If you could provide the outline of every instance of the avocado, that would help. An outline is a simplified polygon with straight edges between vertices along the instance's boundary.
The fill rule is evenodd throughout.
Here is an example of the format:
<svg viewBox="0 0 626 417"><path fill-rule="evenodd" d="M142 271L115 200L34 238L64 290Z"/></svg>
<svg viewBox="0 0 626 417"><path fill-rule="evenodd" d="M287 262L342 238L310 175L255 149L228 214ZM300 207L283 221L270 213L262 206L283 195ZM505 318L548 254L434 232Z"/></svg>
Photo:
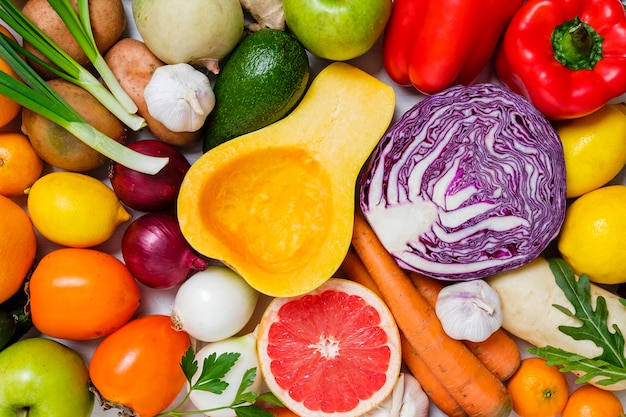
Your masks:
<svg viewBox="0 0 626 417"><path fill-rule="evenodd" d="M284 117L300 100L306 89L310 74L308 54L299 41L289 33L281 30L266 28L247 35L230 55L217 76L214 86L215 104L202 129L203 151L205 152L214 147L233 138L269 125Z"/></svg>

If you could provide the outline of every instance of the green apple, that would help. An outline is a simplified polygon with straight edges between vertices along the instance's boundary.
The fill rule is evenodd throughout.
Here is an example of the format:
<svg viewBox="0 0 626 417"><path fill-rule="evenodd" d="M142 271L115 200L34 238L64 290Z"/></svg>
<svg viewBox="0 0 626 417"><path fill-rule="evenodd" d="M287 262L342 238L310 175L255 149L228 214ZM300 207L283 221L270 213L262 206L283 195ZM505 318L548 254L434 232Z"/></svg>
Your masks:
<svg viewBox="0 0 626 417"><path fill-rule="evenodd" d="M343 61L358 57L371 49L383 32L391 12L392 0L283 0L283 7L287 26L308 51L321 58L338 61Z"/></svg>
<svg viewBox="0 0 626 417"><path fill-rule="evenodd" d="M93 394L89 390L88 368L80 355L72 349L56 341L40 337L22 339L0 352L0 417L90 417L94 404Z"/></svg>

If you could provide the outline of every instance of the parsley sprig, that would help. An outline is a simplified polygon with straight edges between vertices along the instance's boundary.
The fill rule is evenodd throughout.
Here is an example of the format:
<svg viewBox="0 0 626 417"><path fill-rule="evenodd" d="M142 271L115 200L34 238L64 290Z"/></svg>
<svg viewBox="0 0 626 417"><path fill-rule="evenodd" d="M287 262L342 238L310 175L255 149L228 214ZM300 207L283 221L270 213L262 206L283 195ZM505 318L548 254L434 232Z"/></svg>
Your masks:
<svg viewBox="0 0 626 417"><path fill-rule="evenodd" d="M551 346L528 348L530 353L546 359L549 365L556 365L561 366L564 372L575 371L583 374L575 382L582 383L598 378L595 382L600 385L607 386L626 380L626 358L624 354L625 341L623 333L615 323L610 328L607 320L609 313L605 297L597 296L593 309L589 278L586 274L581 274L577 279L571 267L562 259L554 258L549 260L549 265L557 284L561 289L574 308L573 312L564 306L554 304L553 306L566 315L576 319L580 322L580 326L558 326L560 331L576 340L589 340L602 349L602 353L596 357L590 358Z"/></svg>
<svg viewBox="0 0 626 417"><path fill-rule="evenodd" d="M177 406L171 410L160 413L155 417L180 416L203 413L225 409L232 409L238 417L273 417L273 415L255 404L258 400L282 406L281 402L270 392L258 394L255 391L246 391L254 382L256 375L257 367L250 368L245 372L239 385L234 399L231 403L215 408L191 411L180 410L194 390L211 392L220 396L229 385L228 381L223 380L242 354L235 352L229 352L218 355L213 353L204 359L199 377L192 383L192 379L196 374L199 368L193 348L189 347L182 358L181 367L190 387L187 393Z"/></svg>

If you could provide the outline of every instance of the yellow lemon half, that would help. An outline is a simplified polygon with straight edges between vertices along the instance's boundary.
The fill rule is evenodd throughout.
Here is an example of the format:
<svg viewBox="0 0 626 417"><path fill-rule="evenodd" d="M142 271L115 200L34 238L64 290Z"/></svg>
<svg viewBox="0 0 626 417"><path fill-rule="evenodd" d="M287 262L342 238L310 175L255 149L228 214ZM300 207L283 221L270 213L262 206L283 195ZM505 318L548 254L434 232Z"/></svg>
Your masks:
<svg viewBox="0 0 626 417"><path fill-rule="evenodd" d="M566 185L567 197L577 197L596 189L606 184L614 178L626 164L626 104L608 104L587 116L558 123L555 128L563 144L566 169Z"/></svg>
<svg viewBox="0 0 626 417"><path fill-rule="evenodd" d="M558 248L564 260L570 264L576 274L587 274L591 281L602 284L618 284L626 281L626 185L613 185L599 188L583 195L573 202L566 212L565 220L558 238Z"/></svg>
<svg viewBox="0 0 626 417"><path fill-rule="evenodd" d="M112 236L118 225L130 219L131 215L120 202L113 190L100 181L88 175L71 172L64 172L60 171L44 175L35 182L28 192L28 199L27 206L32 222L41 235L53 242L62 245L72 247L91 247L104 242Z"/></svg>

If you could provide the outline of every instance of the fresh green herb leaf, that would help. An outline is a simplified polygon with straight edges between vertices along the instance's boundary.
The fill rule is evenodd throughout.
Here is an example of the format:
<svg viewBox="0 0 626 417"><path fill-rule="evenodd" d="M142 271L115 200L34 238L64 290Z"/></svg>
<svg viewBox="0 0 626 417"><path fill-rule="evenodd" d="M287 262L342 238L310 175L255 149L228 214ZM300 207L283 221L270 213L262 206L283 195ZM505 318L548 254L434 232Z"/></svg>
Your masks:
<svg viewBox="0 0 626 417"><path fill-rule="evenodd" d="M235 413L237 417L274 417L270 412L266 411L255 405L245 405L247 406L242 406L234 408Z"/></svg>
<svg viewBox="0 0 626 417"><path fill-rule="evenodd" d="M202 370L200 375L195 384L193 384L192 388L197 390L208 391L217 394L221 394L229 385L227 382L222 380L230 370L235 363L240 358L240 353L222 353L219 357L214 353L213 353L204 359Z"/></svg>
<svg viewBox="0 0 626 417"><path fill-rule="evenodd" d="M596 297L594 310L588 275L582 274L577 279L571 267L562 259L554 258L549 260L549 265L557 284L574 308L573 313L569 308L559 305L552 305L568 317L577 319L581 326L558 326L560 331L576 340L589 340L602 350L601 354L593 358L589 358L574 354L551 346L530 348L529 352L548 360L551 364L563 366L563 371L577 371L586 374L579 379L585 382L593 378L602 378L602 385L608 385L626 379L626 358L624 354L625 341L621 330L615 324L609 328L608 319L608 310L605 297L600 296Z"/></svg>
<svg viewBox="0 0 626 417"><path fill-rule="evenodd" d="M257 396L257 401L262 401L266 403L272 404L280 407L284 407L284 404L271 392L264 392Z"/></svg>
<svg viewBox="0 0 626 417"><path fill-rule="evenodd" d="M237 391L236 398L241 397L244 393L246 389L253 385L256 375L256 368L250 368L245 372ZM253 402L254 401L245 400L249 402Z"/></svg>
<svg viewBox="0 0 626 417"><path fill-rule="evenodd" d="M183 372L187 381L191 384L191 379L196 373L198 369L198 363L195 359L195 354L194 350L192 346L190 346L185 353L182 358L180 365Z"/></svg>
<svg viewBox="0 0 626 417"><path fill-rule="evenodd" d="M571 353L555 347L548 346L540 348L528 348L529 353L534 354L546 360L548 365L554 365L561 366L561 372L580 372L584 373L575 382L580 384L586 383L594 378L598 378L594 383L605 386L611 385L626 380L626 369L620 367L598 359L587 358L583 356Z"/></svg>
<svg viewBox="0 0 626 417"><path fill-rule="evenodd" d="M194 384L192 381L198 371L198 363L193 348L189 347L183 356L181 362L181 367L190 387L184 398L171 410L160 413L155 417L163 417L170 416L177 417L190 414L205 413L225 409L230 409L234 411L237 417L273 417L271 413L254 404L260 400L265 401L282 407L281 402L270 392L258 394L247 390L254 382L257 371L256 367L248 369L244 372L234 400L229 404L211 409L192 411L185 411L179 410L189 398L191 392L195 390L208 391L219 395L229 386L228 382L223 379L232 368L240 357L240 353L229 352L218 355L214 353L205 358L198 378Z"/></svg>
<svg viewBox="0 0 626 417"><path fill-rule="evenodd" d="M608 308L604 297L596 297L595 311L592 305L589 277L583 273L577 280L573 271L562 259L553 259L549 264L559 286L576 310L572 313L567 307L555 305L560 311L569 316L580 320L582 325L578 327L570 326L560 326L559 330L577 340L589 340L604 350L598 358L626 369L626 358L624 354L624 337L618 326L614 324L611 331L608 326Z"/></svg>

